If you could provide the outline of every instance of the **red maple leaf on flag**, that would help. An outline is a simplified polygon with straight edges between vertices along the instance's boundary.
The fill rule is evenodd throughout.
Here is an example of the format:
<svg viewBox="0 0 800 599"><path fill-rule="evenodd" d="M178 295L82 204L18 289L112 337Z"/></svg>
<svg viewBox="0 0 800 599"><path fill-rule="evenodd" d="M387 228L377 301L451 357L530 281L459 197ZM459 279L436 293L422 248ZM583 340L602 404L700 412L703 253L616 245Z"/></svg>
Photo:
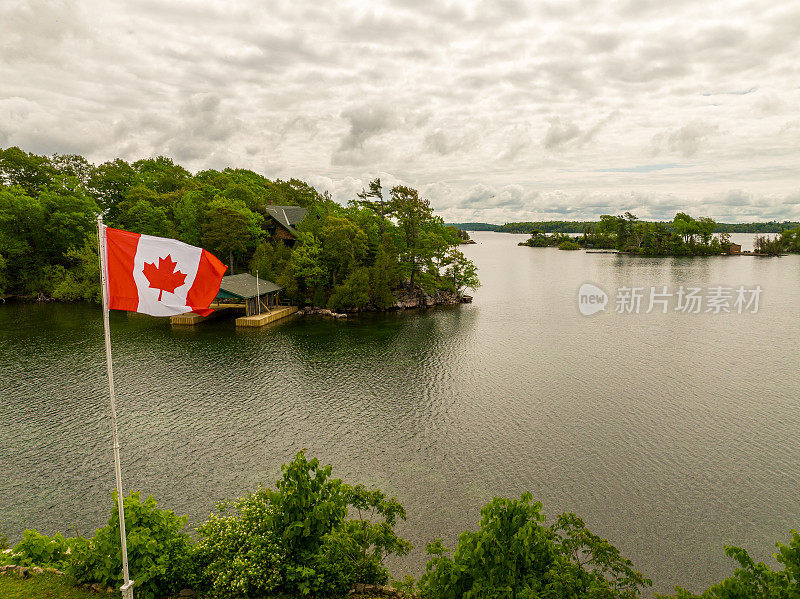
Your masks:
<svg viewBox="0 0 800 599"><path fill-rule="evenodd" d="M163 291L167 291L173 293L176 288L184 284L187 275L179 271L175 272L176 263L171 259L171 255L169 253L166 258L159 257L159 264L157 268L154 263L144 263L143 273L150 283L149 287L160 290L158 301L161 301Z"/></svg>

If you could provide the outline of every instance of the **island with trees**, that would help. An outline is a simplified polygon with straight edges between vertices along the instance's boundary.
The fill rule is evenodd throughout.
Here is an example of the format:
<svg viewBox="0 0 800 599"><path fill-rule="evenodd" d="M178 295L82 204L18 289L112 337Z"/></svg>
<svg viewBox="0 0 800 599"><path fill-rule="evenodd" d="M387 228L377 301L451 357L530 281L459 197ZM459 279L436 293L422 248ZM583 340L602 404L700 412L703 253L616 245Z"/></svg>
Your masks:
<svg viewBox="0 0 800 599"><path fill-rule="evenodd" d="M480 228L470 228L474 223L466 223L462 225L454 225L470 230L491 230L499 232L522 234L530 234L537 230L547 233L582 233L586 227L597 227L603 221L539 221L537 222L514 222L501 225L491 225L484 223L476 223ZM713 233L778 233L800 227L800 222L792 221L768 221L766 222L736 223L727 223L715 222ZM638 221L642 222L651 222L669 227L673 221Z"/></svg>
<svg viewBox="0 0 800 599"><path fill-rule="evenodd" d="M649 256L689 256L730 254L732 250L729 234L725 232L717 233L717 223L710 217L695 218L683 212L678 212L670 223L642 221L629 212L619 216L603 215L598 223L584 223L581 236L570 237L565 230L549 234L541 229L533 229L528 240L519 244L531 247L557 247L562 250L591 249L613 249L620 252ZM765 255L779 255L783 253L800 253L800 225L791 229L784 229L781 234L773 239L757 234L754 243L754 253Z"/></svg>
<svg viewBox="0 0 800 599"><path fill-rule="evenodd" d="M98 302L100 289L97 254L96 215L102 213L108 226L146 234L177 239L210 250L229 265L228 274L247 271L280 284L284 297L300 305L347 310L378 310L458 302L466 289L480 286L475 266L457 247L465 240L458 230L447 226L415 188L399 185L385 190L377 178L345 207L305 182L296 179L272 181L250 170L229 168L192 173L165 157L143 159L131 163L118 159L95 165L78 155L40 156L12 147L0 151L0 296L35 297ZM303 214L301 221L290 224L286 211ZM281 227L292 234L283 237L275 231Z"/></svg>

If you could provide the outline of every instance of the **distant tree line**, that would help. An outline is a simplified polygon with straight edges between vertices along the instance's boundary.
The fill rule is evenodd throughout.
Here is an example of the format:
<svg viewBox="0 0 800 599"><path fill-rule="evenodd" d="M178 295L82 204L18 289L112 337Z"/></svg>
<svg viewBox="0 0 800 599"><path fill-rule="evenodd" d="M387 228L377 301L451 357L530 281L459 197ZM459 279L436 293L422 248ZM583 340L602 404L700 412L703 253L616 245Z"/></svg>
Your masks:
<svg viewBox="0 0 800 599"><path fill-rule="evenodd" d="M465 224L464 229L469 230L494 230L500 232L523 234L530 234L535 230L539 230L545 233L582 233L587 226L596 227L601 221L539 221L537 222L521 222L507 223L503 225L486 225L486 227L494 227L494 229L485 228L477 229L471 229ZM741 223L736 224L726 223L715 223L714 233L779 233L784 230L794 229L800 227L800 222L788 221L779 222L775 221L767 222ZM672 222L666 221L657 221L653 223L669 226ZM652 221L639 221L643 222L654 222Z"/></svg>
<svg viewBox="0 0 800 599"><path fill-rule="evenodd" d="M475 267L458 249L461 239L457 230L447 227L415 189L399 185L385 191L377 178L345 207L298 179L273 181L246 169L205 170L194 174L164 156L129 162L118 159L95 165L78 155L38 156L13 147L0 151L0 295L55 297L59 299L99 301L99 281L95 215L102 213L107 225L144 234L174 238L209 250L229 265L231 272L250 271L284 286L284 295L298 303L337 308L387 308L394 303L397 290L435 292L443 289L457 293L479 284ZM292 248L274 235L275 223L267 210L271 205L304 207L308 213L296 227L296 240Z"/></svg>
<svg viewBox="0 0 800 599"><path fill-rule="evenodd" d="M596 221L540 221L536 222L523 222L507 223L497 227L496 231L500 232L522 234L530 234L535 231L539 231L543 233L581 233L587 225L594 226L598 224Z"/></svg>
<svg viewBox="0 0 800 599"><path fill-rule="evenodd" d="M497 231L500 225L485 223L446 223L450 226L452 226L464 231Z"/></svg>

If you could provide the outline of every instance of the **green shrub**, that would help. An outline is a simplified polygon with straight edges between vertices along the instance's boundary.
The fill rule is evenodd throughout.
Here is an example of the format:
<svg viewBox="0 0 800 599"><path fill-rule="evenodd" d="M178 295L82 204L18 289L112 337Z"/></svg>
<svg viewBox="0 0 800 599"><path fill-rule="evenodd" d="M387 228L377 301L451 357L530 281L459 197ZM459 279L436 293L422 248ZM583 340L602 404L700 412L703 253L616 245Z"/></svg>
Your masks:
<svg viewBox="0 0 800 599"><path fill-rule="evenodd" d="M356 582L381 583L388 581L388 572L382 562L389 554L405 554L411 545L396 535L393 528L398 517L405 519L405 512L398 502L377 490L368 490L362 485L350 486L331 478L331 466L321 466L316 458L308 460L301 451L293 461L282 466L283 476L277 481L275 490L260 488L254 493L238 500L221 504L217 513L198 529L199 541L195 555L201 589L215 597L260 597L269 595L344 596Z"/></svg>
<svg viewBox="0 0 800 599"><path fill-rule="evenodd" d="M274 532L281 541L286 556L283 566L283 590L289 594L312 595L331 595L346 591L348 580L348 568L339 568L325 557L325 551L336 549L327 537L339 530L347 514L347 509L343 485L340 480L330 478L332 467L328 465L321 468L317 459L307 460L303 452L299 452L292 462L282 466L283 477L276 482L277 490L270 492L270 500L274 508L272 523Z"/></svg>
<svg viewBox="0 0 800 599"><path fill-rule="evenodd" d="M183 530L187 520L185 516L178 517L170 510L159 510L152 496L142 503L139 492L133 492L123 498L126 520L128 557L130 577L135 580L136 597L151 599L175 594L191 583L191 548L189 536ZM78 581L117 588L122 584L122 563L119 520L115 493L114 504L107 526L97 530L91 539L81 539L76 544L67 569Z"/></svg>
<svg viewBox="0 0 800 599"><path fill-rule="evenodd" d="M76 538L64 538L59 532L51 537L40 534L34 530L24 530L23 539L12 549L12 560L14 564L25 566L47 566L62 568L68 562L70 549L78 542Z"/></svg>
<svg viewBox="0 0 800 599"><path fill-rule="evenodd" d="M580 249L580 245L576 242L572 240L564 240L558 244L558 250L576 250Z"/></svg>
<svg viewBox="0 0 800 599"><path fill-rule="evenodd" d="M542 597L554 598L569 597L627 598L638 596L640 589L651 583L640 574L632 570L630 562L622 558L617 550L606 541L589 532L580 519L572 514L565 514L551 527L545 527L540 503L532 501L532 496L526 492L519 500L496 498L482 508L479 531L462 533L452 558L445 556L446 550L439 539L432 542L427 549L432 556L420 581L420 592L423 597L434 599L487 598L532 599Z"/></svg>
<svg viewBox="0 0 800 599"><path fill-rule="evenodd" d="M232 502L221 502L218 507L219 513L211 515L208 521L198 528L199 541L195 553L195 563L198 570L198 579L201 589L214 597L252 597L268 595L276 590L281 584L281 566L283 562L283 551L277 538L272 529L273 507L270 503L268 490L260 487L257 492Z"/></svg>
<svg viewBox="0 0 800 599"><path fill-rule="evenodd" d="M355 576L354 582L362 582L368 584L387 584L390 575L383 564L384 559L392 554L401 556L406 554L413 548L410 542L397 536L394 527L398 517L404 521L407 515L401 504L394 498L387 498L380 490L370 490L361 485L356 485L345 489L350 518L343 524L343 534L352 539L354 548L349 555L349 560L353 564Z"/></svg>
<svg viewBox="0 0 800 599"><path fill-rule="evenodd" d="M738 547L725 546L725 554L738 562L739 567L735 569L734 575L712 586L699 596L677 586L675 599L749 599L797 599L800 595L800 534L793 530L789 544L776 543L778 550L774 558L783 566L783 570L773 570L763 562L755 563L746 550ZM667 599L662 595L656 595L662 599Z"/></svg>

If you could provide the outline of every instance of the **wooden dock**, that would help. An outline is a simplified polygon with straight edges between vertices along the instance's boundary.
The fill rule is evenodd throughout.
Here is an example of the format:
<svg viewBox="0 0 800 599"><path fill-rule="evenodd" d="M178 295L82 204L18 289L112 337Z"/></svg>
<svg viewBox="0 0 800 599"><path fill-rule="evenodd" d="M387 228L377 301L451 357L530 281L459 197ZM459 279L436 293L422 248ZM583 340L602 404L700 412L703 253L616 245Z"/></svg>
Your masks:
<svg viewBox="0 0 800 599"><path fill-rule="evenodd" d="M268 312L263 312L259 315L245 316L236 318L236 327L260 327L276 321L285 318L298 311L298 306L279 306Z"/></svg>
<svg viewBox="0 0 800 599"><path fill-rule="evenodd" d="M205 317L191 312L175 316L170 317L170 324L182 326L194 326L206 321L215 319L232 313L235 311L240 311L245 309L245 304L211 304L210 306L215 312Z"/></svg>

